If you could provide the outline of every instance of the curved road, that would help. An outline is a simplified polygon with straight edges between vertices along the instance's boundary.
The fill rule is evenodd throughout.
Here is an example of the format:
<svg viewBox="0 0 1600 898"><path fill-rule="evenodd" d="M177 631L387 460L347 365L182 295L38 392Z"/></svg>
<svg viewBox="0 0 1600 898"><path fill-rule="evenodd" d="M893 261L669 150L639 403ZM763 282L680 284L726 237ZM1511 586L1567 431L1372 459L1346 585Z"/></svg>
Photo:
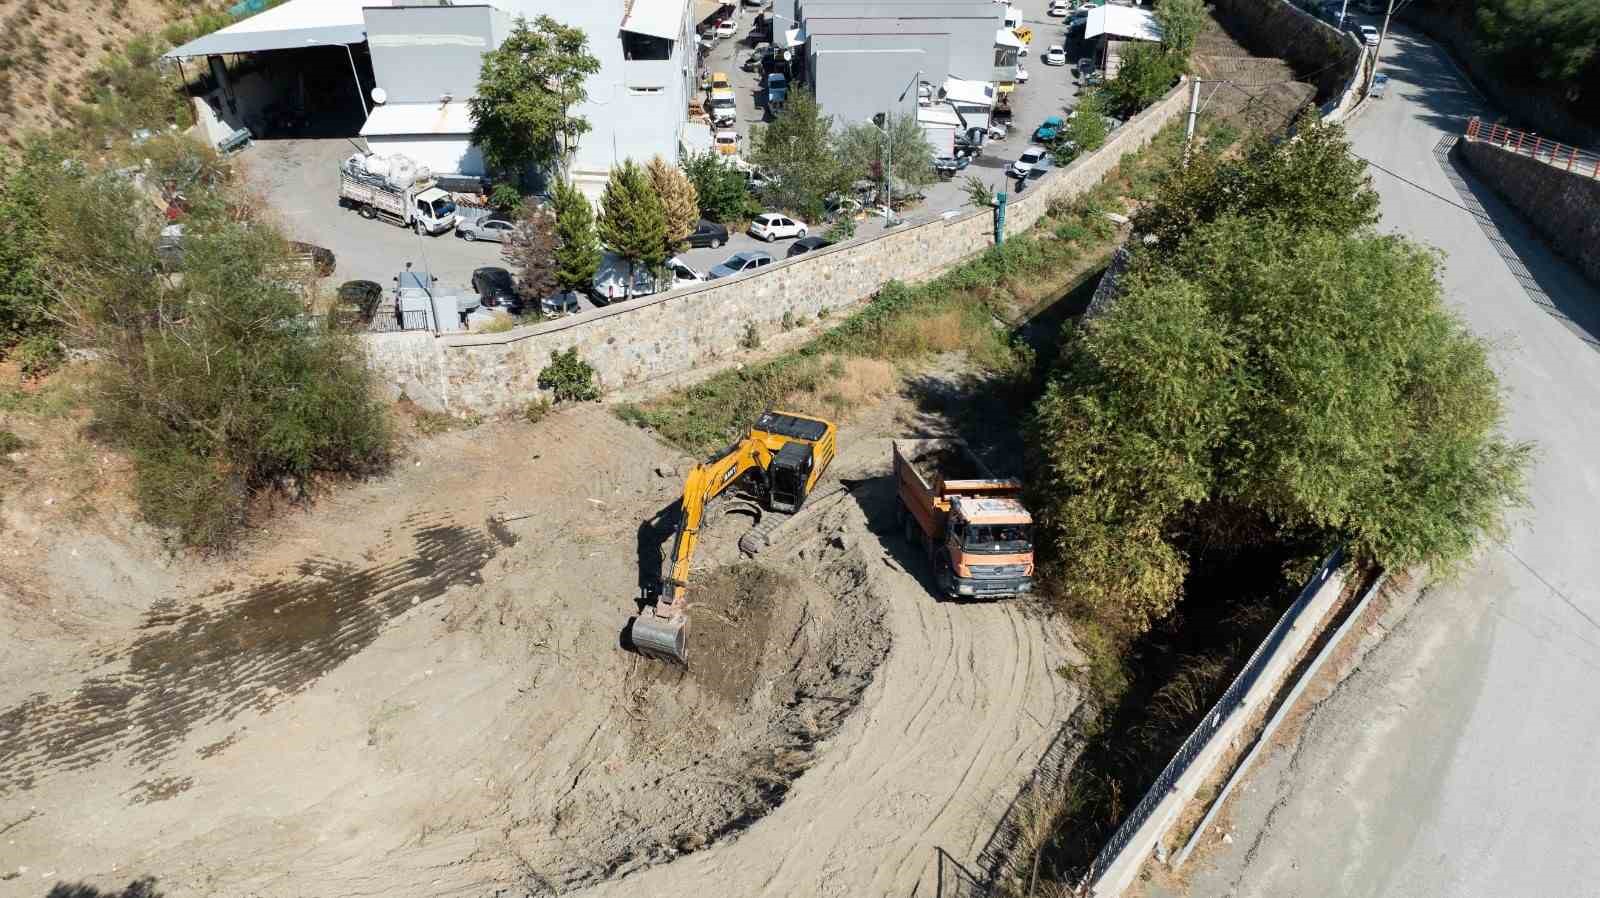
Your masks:
<svg viewBox="0 0 1600 898"><path fill-rule="evenodd" d="M1268 760L1230 809L1233 839L1187 873L1193 895L1453 898L1600 895L1600 709L1591 690L1600 679L1600 358L1600 293L1553 255L1502 205L1435 150L1484 107L1442 52L1415 33L1396 28L1382 60L1392 79L1389 97L1368 104L1349 128L1355 151L1372 163L1385 228L1436 246L1444 253L1444 279L1450 301L1494 348L1493 360L1506 389L1510 432L1539 446L1527 508L1505 545L1493 547L1452 583L1433 588L1335 693L1315 711L1299 744Z"/></svg>

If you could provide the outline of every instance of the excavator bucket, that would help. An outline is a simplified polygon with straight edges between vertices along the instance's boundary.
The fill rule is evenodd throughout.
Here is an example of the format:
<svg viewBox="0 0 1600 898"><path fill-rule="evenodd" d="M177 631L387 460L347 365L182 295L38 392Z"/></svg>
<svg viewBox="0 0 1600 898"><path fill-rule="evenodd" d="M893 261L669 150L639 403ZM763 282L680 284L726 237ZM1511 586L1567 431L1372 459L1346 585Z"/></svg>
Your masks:
<svg viewBox="0 0 1600 898"><path fill-rule="evenodd" d="M631 641L635 649L648 656L683 664L687 664L687 647L688 617L681 614L667 619L647 611L635 617L631 631Z"/></svg>

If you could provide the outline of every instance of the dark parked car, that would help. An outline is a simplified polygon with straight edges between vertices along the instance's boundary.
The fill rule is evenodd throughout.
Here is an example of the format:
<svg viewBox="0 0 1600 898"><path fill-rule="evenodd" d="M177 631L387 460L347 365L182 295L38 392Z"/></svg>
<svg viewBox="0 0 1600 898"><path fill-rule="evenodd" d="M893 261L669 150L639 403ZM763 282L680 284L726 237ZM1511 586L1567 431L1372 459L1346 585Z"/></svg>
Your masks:
<svg viewBox="0 0 1600 898"><path fill-rule="evenodd" d="M512 276L506 269L498 267L484 267L474 270L471 279L472 289L480 296L483 305L489 307L505 307L514 311L520 309L522 303Z"/></svg>
<svg viewBox="0 0 1600 898"><path fill-rule="evenodd" d="M707 273L707 280L727 277L754 270L772 263L773 259L768 253L759 251L748 251L734 254L725 261L714 267Z"/></svg>
<svg viewBox="0 0 1600 898"><path fill-rule="evenodd" d="M368 280L356 280L343 283L338 289L338 301L335 314L339 322L353 325L365 325L370 324L383 297L383 287L379 283Z"/></svg>
<svg viewBox="0 0 1600 898"><path fill-rule="evenodd" d="M702 219L697 224L695 230L688 236L687 241L691 247L720 247L727 243L729 233L726 227L718 223Z"/></svg>
<svg viewBox="0 0 1600 898"><path fill-rule="evenodd" d="M807 236L796 241L788 250L786 257L791 258L831 245L830 242L819 236Z"/></svg>

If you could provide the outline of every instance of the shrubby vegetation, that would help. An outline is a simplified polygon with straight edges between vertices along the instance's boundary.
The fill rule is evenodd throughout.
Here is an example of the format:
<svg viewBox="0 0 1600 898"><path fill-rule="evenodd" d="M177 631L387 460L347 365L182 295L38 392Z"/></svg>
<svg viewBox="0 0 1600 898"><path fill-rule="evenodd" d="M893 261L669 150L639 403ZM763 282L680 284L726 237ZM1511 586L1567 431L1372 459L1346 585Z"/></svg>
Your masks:
<svg viewBox="0 0 1600 898"><path fill-rule="evenodd" d="M602 393L596 381L596 373L592 366L578 356L577 348L573 347L565 351L551 351L551 363L541 370L537 378L539 388L550 391L557 402L583 402L598 399ZM542 418L542 411L537 415Z"/></svg>
<svg viewBox="0 0 1600 898"><path fill-rule="evenodd" d="M225 545L243 522L254 496L271 489L304 496L321 475L360 475L380 469L387 460L391 434L360 349L351 339L317 326L306 316L301 280L285 242L267 226L240 220L230 187L194 184L181 254L162 258L155 247L161 221L133 183L114 173L96 171L43 145L33 145L24 166L42 175L35 183L37 241L29 268L51 319L64 339L94 351L94 433L127 451L135 465L135 491L146 518L173 531L184 543L209 548ZM205 148L190 146L194 172L211 170L215 160Z"/></svg>
<svg viewBox="0 0 1600 898"><path fill-rule="evenodd" d="M1349 544L1359 557L1387 566L1450 565L1498 530L1503 508L1519 500L1528 448L1501 435L1502 399L1484 347L1444 305L1433 254L1403 239L1373 232L1376 202L1362 169L1344 156L1341 130L1302 121L1299 138L1280 145L1260 141L1238 159L1202 159L1167 179L1153 205L1136 217L1136 232L1156 233L1159 243L1138 249L1110 311L1069 334L1062 363L1036 407L1032 435L1041 527L1062 592L1135 635L1176 608L1193 554L1227 552L1285 540Z"/></svg>
<svg viewBox="0 0 1600 898"><path fill-rule="evenodd" d="M1434 0L1428 5L1456 19L1469 29L1476 50L1509 85L1537 85L1551 87L1565 102L1567 109L1592 125L1600 126L1600 4L1578 0Z"/></svg>

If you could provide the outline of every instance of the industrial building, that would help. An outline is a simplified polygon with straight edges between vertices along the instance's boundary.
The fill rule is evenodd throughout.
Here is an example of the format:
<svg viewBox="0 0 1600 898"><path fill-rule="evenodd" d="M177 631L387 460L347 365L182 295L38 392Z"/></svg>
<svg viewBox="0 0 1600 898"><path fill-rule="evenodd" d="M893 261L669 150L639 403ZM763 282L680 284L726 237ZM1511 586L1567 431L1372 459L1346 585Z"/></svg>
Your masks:
<svg viewBox="0 0 1600 898"><path fill-rule="evenodd" d="M258 138L281 136L363 136L374 152L403 152L443 174L486 176L481 153L472 144L469 100L475 95L482 55L500 45L521 16L531 21L542 14L583 30L601 69L586 81L589 99L573 111L588 120L591 130L578 141L568 176L586 193L598 197L611 168L625 159L676 158L688 137L687 113L694 79L697 48L691 0L491 0L475 3L451 3L444 0L292 0L166 53L175 60L205 58L206 73L196 106L203 128L215 143L242 127Z"/></svg>

